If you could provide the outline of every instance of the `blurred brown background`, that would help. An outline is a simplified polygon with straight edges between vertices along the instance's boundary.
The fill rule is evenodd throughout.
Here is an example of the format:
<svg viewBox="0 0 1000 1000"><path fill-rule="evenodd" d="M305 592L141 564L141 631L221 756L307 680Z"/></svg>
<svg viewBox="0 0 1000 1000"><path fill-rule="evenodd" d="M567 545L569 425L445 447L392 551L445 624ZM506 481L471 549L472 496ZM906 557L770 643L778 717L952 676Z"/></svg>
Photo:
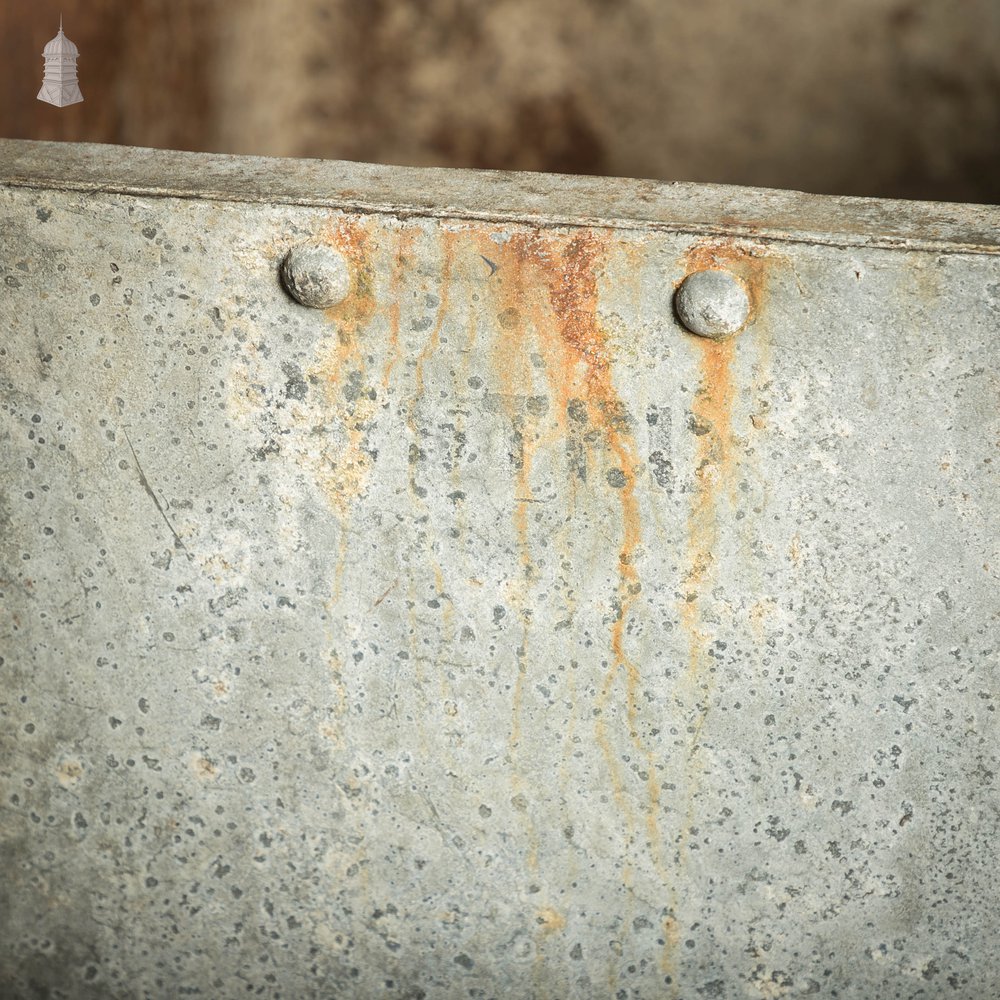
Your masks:
<svg viewBox="0 0 1000 1000"><path fill-rule="evenodd" d="M821 192L1000 203L1000 0L269 0L8 0L0 13L0 135L240 153L355 159L389 163L547 170L784 187ZM41 48L56 31L61 10L67 35L79 46L83 103L59 110L36 100L42 74Z"/></svg>

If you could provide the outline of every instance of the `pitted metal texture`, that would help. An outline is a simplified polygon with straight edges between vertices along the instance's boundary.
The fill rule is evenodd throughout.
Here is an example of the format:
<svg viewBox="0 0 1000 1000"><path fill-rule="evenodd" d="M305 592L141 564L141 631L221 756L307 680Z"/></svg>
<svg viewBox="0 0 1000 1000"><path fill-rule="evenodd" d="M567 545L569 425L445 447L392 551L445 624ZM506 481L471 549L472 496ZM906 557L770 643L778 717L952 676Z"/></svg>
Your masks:
<svg viewBox="0 0 1000 1000"><path fill-rule="evenodd" d="M631 220L583 179L508 177L494 216L483 177L338 165L341 188L315 180L328 166L162 153L188 173L152 183L158 152L6 142L0 150L0 696L1 992L10 997L800 997L990 997L1000 988L994 847L1000 834L997 721L998 355L998 209L938 206L912 207L806 198L798 230L754 213L788 194L647 186L646 217ZM691 335L674 315L674 294L688 274L725 270L747 290L750 322L723 340ZM278 272L289 250L306 242L328 247L346 262L350 285L338 305L304 310L285 293ZM377 202L418 181L432 205ZM254 177L286 193L269 202L253 195ZM673 215L673 205L702 205L704 220ZM556 208L583 205L575 224Z"/></svg>

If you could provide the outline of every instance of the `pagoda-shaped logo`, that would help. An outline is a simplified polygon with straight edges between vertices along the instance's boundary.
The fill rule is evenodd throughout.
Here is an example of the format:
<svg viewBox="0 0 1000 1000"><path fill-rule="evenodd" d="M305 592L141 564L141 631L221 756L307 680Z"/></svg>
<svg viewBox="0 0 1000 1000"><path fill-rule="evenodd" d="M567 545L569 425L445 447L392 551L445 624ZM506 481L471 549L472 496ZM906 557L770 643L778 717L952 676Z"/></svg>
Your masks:
<svg viewBox="0 0 1000 1000"><path fill-rule="evenodd" d="M59 107L78 103L84 100L78 84L76 63L79 53L77 46L64 35L61 16L58 34L44 46L43 55L45 63L43 83L37 99Z"/></svg>

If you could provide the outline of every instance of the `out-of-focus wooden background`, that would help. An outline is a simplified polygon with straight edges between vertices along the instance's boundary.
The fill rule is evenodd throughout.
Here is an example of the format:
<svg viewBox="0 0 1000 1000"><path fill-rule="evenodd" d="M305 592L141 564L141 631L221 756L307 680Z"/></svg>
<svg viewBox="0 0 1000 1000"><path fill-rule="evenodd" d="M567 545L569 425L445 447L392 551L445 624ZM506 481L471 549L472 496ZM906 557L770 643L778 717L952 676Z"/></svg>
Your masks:
<svg viewBox="0 0 1000 1000"><path fill-rule="evenodd" d="M819 192L1000 203L1000 2L996 0L424 0L37 0L10 0L0 8L0 135L241 153L354 159L381 162L577 172L797 188ZM42 74L41 48L56 32L61 11L67 36L80 47L79 74L84 103L59 110L36 100Z"/></svg>

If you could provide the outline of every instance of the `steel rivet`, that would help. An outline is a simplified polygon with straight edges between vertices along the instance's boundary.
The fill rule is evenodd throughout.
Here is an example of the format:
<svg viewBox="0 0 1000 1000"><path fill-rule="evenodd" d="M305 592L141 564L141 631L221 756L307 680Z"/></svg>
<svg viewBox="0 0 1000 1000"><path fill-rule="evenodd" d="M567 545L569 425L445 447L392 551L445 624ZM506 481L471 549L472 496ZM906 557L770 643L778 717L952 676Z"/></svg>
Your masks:
<svg viewBox="0 0 1000 1000"><path fill-rule="evenodd" d="M304 244L289 251L282 262L280 269L281 280L287 292L302 305L311 308L325 308L342 302L350 291L351 277L348 265L342 254L330 247L320 244Z"/></svg>
<svg viewBox="0 0 1000 1000"><path fill-rule="evenodd" d="M675 306L678 317L688 330L697 335L714 339L721 339L737 332L745 326L749 317L750 303L746 290L737 278L725 271L710 269L692 273L684 279L675 296Z"/></svg>

